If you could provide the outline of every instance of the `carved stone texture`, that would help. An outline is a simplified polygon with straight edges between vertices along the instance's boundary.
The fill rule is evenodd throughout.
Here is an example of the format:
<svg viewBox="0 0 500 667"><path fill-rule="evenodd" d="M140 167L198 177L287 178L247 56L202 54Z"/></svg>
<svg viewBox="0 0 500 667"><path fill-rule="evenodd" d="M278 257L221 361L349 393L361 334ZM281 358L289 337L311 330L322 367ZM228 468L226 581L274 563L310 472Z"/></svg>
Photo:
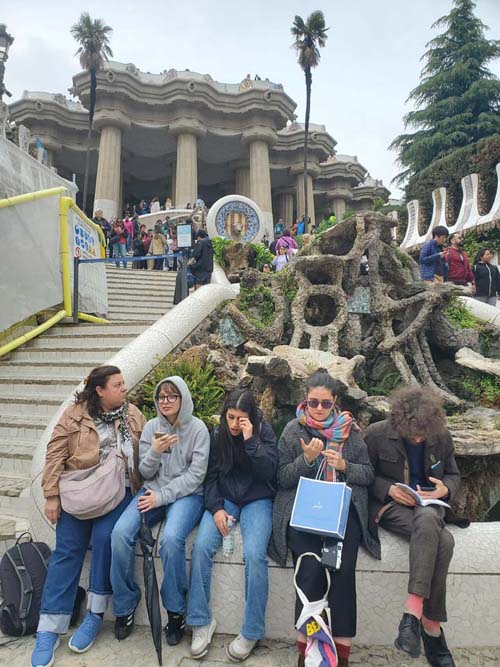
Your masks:
<svg viewBox="0 0 500 667"><path fill-rule="evenodd" d="M7 104L0 102L0 136L6 138L6 130L9 117L9 108Z"/></svg>
<svg viewBox="0 0 500 667"><path fill-rule="evenodd" d="M226 274L231 283L239 282L243 271L253 266L255 262L255 252L250 244L246 243L235 243L235 244L228 246L224 249L223 256Z"/></svg>
<svg viewBox="0 0 500 667"><path fill-rule="evenodd" d="M19 146L24 152L29 153L29 146L30 142L31 134L30 130L25 126L21 124L18 129L18 138Z"/></svg>
<svg viewBox="0 0 500 667"><path fill-rule="evenodd" d="M466 347L462 348L456 353L455 360L459 365L481 372L500 377L500 359L496 359L486 358L482 355Z"/></svg>

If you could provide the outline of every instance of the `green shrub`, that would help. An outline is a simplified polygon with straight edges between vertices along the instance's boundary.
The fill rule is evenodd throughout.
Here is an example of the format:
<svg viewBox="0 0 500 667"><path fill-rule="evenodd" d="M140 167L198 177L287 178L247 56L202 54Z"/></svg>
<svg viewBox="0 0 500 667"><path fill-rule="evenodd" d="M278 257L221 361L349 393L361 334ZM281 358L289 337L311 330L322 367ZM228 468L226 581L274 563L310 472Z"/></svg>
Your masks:
<svg viewBox="0 0 500 667"><path fill-rule="evenodd" d="M255 268L260 271L261 271L265 263L271 265L274 258L273 254L270 251L267 247L260 243L250 243L255 253Z"/></svg>
<svg viewBox="0 0 500 667"><path fill-rule="evenodd" d="M334 227L337 223L336 217L333 215L328 218L322 220L318 228L316 233L321 233L332 227Z"/></svg>
<svg viewBox="0 0 500 667"><path fill-rule="evenodd" d="M271 292L267 287L262 285L250 290L241 287L238 303L240 310L245 313L251 323L257 327L262 329L273 324L275 315L275 307Z"/></svg>
<svg viewBox="0 0 500 667"><path fill-rule="evenodd" d="M298 291L298 285L297 281L295 277L290 271L288 266L287 266L275 275L276 280L279 282L282 292L287 300L291 303L295 298Z"/></svg>
<svg viewBox="0 0 500 667"><path fill-rule="evenodd" d="M219 411L224 394L224 389L215 376L213 367L209 364L201 365L197 360L178 358L168 355L154 368L141 385L140 390L143 402L141 409L146 418L150 419L156 415L156 409L153 398L154 389L159 382L167 377L175 375L179 376L186 382L192 397L194 408L194 415L202 420L208 426L215 424L214 416Z"/></svg>
<svg viewBox="0 0 500 667"><path fill-rule="evenodd" d="M466 233L464 240L464 249L468 256L472 267L472 265L476 254L481 247L488 247L495 251L500 251L500 228L495 228L483 231L473 231Z"/></svg>
<svg viewBox="0 0 500 667"><path fill-rule="evenodd" d="M399 373L395 371L386 375L379 381L375 384L370 385L364 390L367 390L369 394L374 396L379 395L389 396L401 383L402 379Z"/></svg>
<svg viewBox="0 0 500 667"><path fill-rule="evenodd" d="M463 329L467 328L478 329L482 329L484 324L483 322L469 311L466 306L461 303L457 298L454 298L446 309L446 314L449 320L458 328Z"/></svg>
<svg viewBox="0 0 500 667"><path fill-rule="evenodd" d="M500 408L500 378L487 375L483 375L478 378L469 376L462 376L450 384L453 390L460 398L490 407L496 408Z"/></svg>
<svg viewBox="0 0 500 667"><path fill-rule="evenodd" d="M224 256L224 252L225 248L235 243L233 240L220 237L214 237L211 239L214 250L214 258L217 263L223 268L225 268Z"/></svg>

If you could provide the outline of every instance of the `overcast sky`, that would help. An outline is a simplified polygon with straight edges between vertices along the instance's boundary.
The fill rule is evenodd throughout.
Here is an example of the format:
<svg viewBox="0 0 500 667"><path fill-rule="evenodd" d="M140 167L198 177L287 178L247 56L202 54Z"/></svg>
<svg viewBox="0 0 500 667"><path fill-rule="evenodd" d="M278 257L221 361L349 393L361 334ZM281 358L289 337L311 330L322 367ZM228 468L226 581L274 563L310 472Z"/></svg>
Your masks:
<svg viewBox="0 0 500 667"><path fill-rule="evenodd" d="M430 27L436 19L449 11L453 0L251 0L143 0L134 3L121 0L87 0L83 3L72 0L6 0L0 12L0 22L5 22L15 39L7 65L5 84L16 100L27 90L66 94L79 65L74 55L76 46L68 30L82 11L89 11L93 18L101 18L114 29L111 40L115 61L132 62L142 70L155 73L172 68L208 73L217 81L237 83L248 73L282 83L286 91L297 103L298 120L303 122L305 95L304 79L291 46L290 27L296 13L305 18L314 10L321 9L330 28L327 46L322 50L320 66L313 73L311 122L322 123L337 141L336 152L356 155L373 177L382 178L387 186L399 170L387 147L394 137L403 131L402 117L409 109L405 102L409 92L418 82L426 42L436 34ZM477 0L477 14L491 28L488 37L500 39L500 0ZM490 68L500 77L500 61L495 61ZM398 197L399 191L392 186L393 195Z"/></svg>

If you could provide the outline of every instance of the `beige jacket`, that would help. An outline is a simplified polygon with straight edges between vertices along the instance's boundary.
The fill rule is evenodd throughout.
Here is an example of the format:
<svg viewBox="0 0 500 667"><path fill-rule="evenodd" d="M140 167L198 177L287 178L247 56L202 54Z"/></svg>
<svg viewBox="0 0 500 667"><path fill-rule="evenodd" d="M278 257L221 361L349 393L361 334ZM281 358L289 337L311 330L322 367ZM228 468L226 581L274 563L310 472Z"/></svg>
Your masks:
<svg viewBox="0 0 500 667"><path fill-rule="evenodd" d="M42 487L45 498L59 496L58 482L62 472L85 469L95 466L99 463L99 449L100 445L99 436L94 421L90 415L85 404L77 404L67 408L54 428L47 449L42 479ZM129 404L128 408L127 417L132 436L134 451L134 471L129 471L129 477L133 493L140 488L142 481L138 472L139 466L139 451L138 446L141 433L146 422L145 418L137 407Z"/></svg>

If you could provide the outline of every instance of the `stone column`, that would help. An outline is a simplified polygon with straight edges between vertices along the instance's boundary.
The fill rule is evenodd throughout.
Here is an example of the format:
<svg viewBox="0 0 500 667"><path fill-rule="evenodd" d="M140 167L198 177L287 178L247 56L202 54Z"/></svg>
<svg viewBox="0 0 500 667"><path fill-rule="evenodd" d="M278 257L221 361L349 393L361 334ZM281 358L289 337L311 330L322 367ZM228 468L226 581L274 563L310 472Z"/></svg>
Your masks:
<svg viewBox="0 0 500 667"><path fill-rule="evenodd" d="M345 198L334 198L331 202L331 209L339 223L342 219L347 207Z"/></svg>
<svg viewBox="0 0 500 667"><path fill-rule="evenodd" d="M250 198L250 170L248 166L240 166L235 169L235 193Z"/></svg>
<svg viewBox="0 0 500 667"><path fill-rule="evenodd" d="M184 133L178 135L177 140L176 188L175 191L175 199L176 207L185 208L188 203L193 205L197 197L198 186L197 169L197 137L193 134Z"/></svg>
<svg viewBox="0 0 500 667"><path fill-rule="evenodd" d="M304 191L304 177L303 173L297 173L296 178L297 215L297 218L301 219L305 212ZM313 188L313 180L312 175L308 173L307 176L307 189L308 211L308 216L313 223L315 220L315 212Z"/></svg>
<svg viewBox="0 0 500 667"><path fill-rule="evenodd" d="M189 203L193 205L198 195L198 182L197 163L198 139L206 134L206 130L199 122L194 119L183 118L175 121L169 126L170 132L177 136L177 151L175 175L175 180L174 203L176 208L183 208Z"/></svg>
<svg viewBox="0 0 500 667"><path fill-rule="evenodd" d="M294 198L292 193L282 193L279 197L279 215L282 219L285 226L285 228L290 228L294 221L293 219L294 207Z"/></svg>
<svg viewBox="0 0 500 667"><path fill-rule="evenodd" d="M122 131L119 126L108 125L101 128L94 205L93 210L102 209L104 217L109 220L111 217L119 216L121 182L121 137Z"/></svg>
<svg viewBox="0 0 500 667"><path fill-rule="evenodd" d="M272 208L271 179L269 161L269 146L274 144L277 138L276 133L270 128L264 127L254 127L246 131L242 137L242 142L249 145L250 183L250 198L261 208L264 218L264 232L269 239L273 238L273 219Z"/></svg>
<svg viewBox="0 0 500 667"><path fill-rule="evenodd" d="M176 184L176 165L175 161L172 165L172 175L171 186L170 190L167 194L171 199L175 208L176 204L175 200Z"/></svg>

